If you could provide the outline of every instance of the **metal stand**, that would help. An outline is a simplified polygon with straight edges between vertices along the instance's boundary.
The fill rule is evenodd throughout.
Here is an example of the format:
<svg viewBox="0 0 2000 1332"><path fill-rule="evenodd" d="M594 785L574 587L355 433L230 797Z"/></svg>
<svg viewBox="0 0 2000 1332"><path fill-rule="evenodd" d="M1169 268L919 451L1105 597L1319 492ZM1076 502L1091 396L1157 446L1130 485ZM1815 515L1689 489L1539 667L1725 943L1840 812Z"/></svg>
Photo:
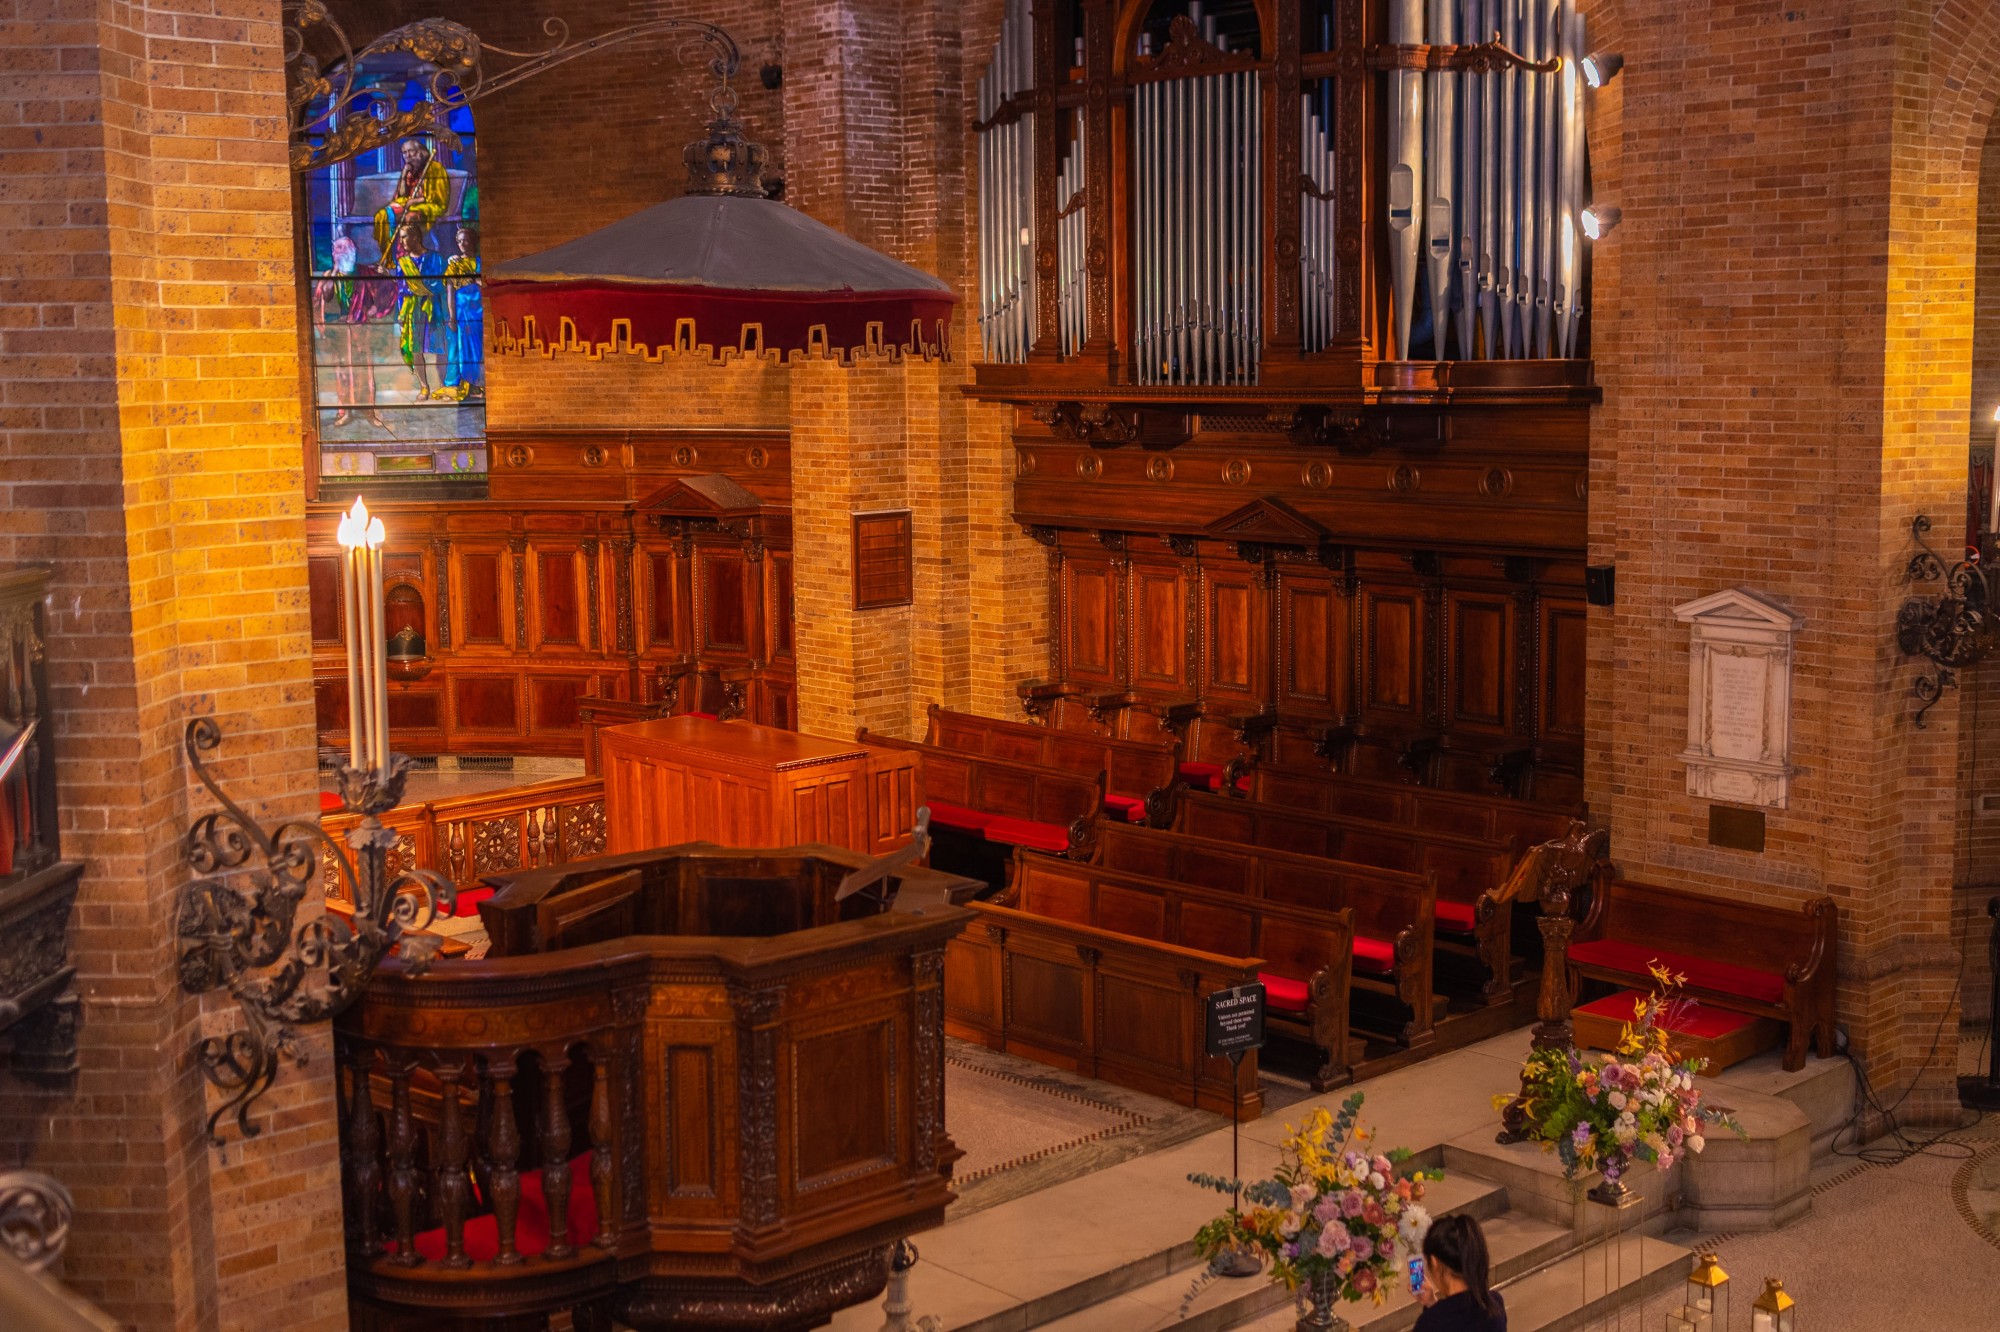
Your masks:
<svg viewBox="0 0 2000 1332"><path fill-rule="evenodd" d="M1988 1042L1989 1066L1986 1076L1963 1076L1957 1081L1961 1106L1982 1112L2000 1111L2000 895L1988 901L1987 914L1994 923L1989 931L1988 950L1991 973L1991 993Z"/></svg>
<svg viewBox="0 0 2000 1332"><path fill-rule="evenodd" d="M1240 1169L1240 1073L1244 1051L1236 1049L1228 1054L1233 1067L1232 1088L1232 1165L1231 1178L1237 1182L1233 1208L1240 1213L1241 1202ZM1238 1248L1219 1253L1210 1266L1217 1276L1239 1278L1252 1277L1262 1273L1261 1258L1253 1250Z"/></svg>

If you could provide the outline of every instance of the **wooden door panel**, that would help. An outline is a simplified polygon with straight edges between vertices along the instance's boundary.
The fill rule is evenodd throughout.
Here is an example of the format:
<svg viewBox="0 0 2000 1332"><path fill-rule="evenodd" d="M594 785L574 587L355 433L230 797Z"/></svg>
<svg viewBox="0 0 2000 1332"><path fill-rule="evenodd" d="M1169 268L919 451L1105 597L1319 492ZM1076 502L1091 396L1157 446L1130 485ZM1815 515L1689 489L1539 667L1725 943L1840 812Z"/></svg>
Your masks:
<svg viewBox="0 0 2000 1332"><path fill-rule="evenodd" d="M1281 573L1278 588L1278 705L1285 714L1345 718L1352 706L1350 633L1352 604L1335 578Z"/></svg>
<svg viewBox="0 0 2000 1332"><path fill-rule="evenodd" d="M537 644L576 646L582 642L582 593L578 554L574 549L538 549L534 554L536 603L535 620Z"/></svg>
<svg viewBox="0 0 2000 1332"><path fill-rule="evenodd" d="M1266 700L1268 644L1267 590L1255 573L1228 571L1207 573L1207 632L1204 636L1205 691L1234 696L1246 702L1262 703Z"/></svg>
<svg viewBox="0 0 2000 1332"><path fill-rule="evenodd" d="M645 648L664 649L674 654L691 653L693 640L686 624L684 586L686 561L669 550L655 549L647 552L645 563Z"/></svg>
<svg viewBox="0 0 2000 1332"><path fill-rule="evenodd" d="M1116 592L1113 571L1108 561L1089 561L1072 558L1064 560L1065 594L1063 600L1069 678L1107 685L1121 683L1115 679Z"/></svg>
<svg viewBox="0 0 2000 1332"><path fill-rule="evenodd" d="M1415 589L1376 589L1363 593L1363 709L1368 716L1409 723L1422 721L1421 691L1423 616L1422 593Z"/></svg>
<svg viewBox="0 0 2000 1332"><path fill-rule="evenodd" d="M1543 737L1579 741L1583 738L1585 719L1587 608L1583 601L1548 598L1539 603L1540 639L1538 658L1540 673L1540 733Z"/></svg>
<svg viewBox="0 0 2000 1332"><path fill-rule="evenodd" d="M1514 726L1515 638L1517 630L1514 600L1504 594L1446 592L1447 640L1445 720L1450 729L1506 733Z"/></svg>
<svg viewBox="0 0 2000 1332"><path fill-rule="evenodd" d="M1178 567L1136 565L1132 574L1132 606L1133 686L1177 693L1190 689L1185 648L1190 636L1186 577Z"/></svg>
<svg viewBox="0 0 2000 1332"><path fill-rule="evenodd" d="M454 603L460 620L458 641L465 644L505 644L509 618L505 601L506 579L503 570L503 553L498 551L460 551L455 557L459 566Z"/></svg>

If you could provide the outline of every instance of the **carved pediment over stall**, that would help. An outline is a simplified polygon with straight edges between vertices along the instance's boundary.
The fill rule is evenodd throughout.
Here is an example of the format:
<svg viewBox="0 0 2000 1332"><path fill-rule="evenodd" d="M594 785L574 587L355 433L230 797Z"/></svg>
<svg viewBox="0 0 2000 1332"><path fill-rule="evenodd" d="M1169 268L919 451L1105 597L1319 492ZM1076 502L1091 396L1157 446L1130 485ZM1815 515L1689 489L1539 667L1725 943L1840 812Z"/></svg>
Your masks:
<svg viewBox="0 0 2000 1332"><path fill-rule="evenodd" d="M1264 496L1209 524L1204 531L1214 539L1274 545L1316 546L1330 536L1330 530L1273 496Z"/></svg>
<svg viewBox="0 0 2000 1332"><path fill-rule="evenodd" d="M683 529L746 531L749 523L761 514L764 506L759 497L722 473L677 478L639 503L639 512L662 529L680 525Z"/></svg>

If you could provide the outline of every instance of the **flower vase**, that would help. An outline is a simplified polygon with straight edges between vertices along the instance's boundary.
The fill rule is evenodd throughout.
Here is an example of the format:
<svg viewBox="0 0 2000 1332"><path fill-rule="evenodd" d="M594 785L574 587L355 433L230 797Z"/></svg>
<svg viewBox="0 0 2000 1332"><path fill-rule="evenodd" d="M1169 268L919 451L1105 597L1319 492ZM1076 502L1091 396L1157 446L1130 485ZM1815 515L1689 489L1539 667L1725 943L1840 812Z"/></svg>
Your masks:
<svg viewBox="0 0 2000 1332"><path fill-rule="evenodd" d="M1314 1278L1301 1287L1301 1295L1305 1308L1296 1325L1296 1332L1351 1332L1351 1326L1334 1312L1339 1300L1339 1284L1328 1274Z"/></svg>
<svg viewBox="0 0 2000 1332"><path fill-rule="evenodd" d="M1643 1197L1628 1186L1622 1174L1616 1177L1607 1177L1588 1191L1585 1196L1592 1202L1618 1210L1622 1210L1639 1204Z"/></svg>

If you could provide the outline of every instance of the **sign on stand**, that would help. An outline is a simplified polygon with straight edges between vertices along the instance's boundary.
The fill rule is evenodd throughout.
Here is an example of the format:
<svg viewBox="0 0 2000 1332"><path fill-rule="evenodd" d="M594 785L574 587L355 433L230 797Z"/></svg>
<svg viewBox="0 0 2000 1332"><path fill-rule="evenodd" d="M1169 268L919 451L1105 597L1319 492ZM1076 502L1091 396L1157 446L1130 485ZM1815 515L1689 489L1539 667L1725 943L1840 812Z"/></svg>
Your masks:
<svg viewBox="0 0 2000 1332"><path fill-rule="evenodd" d="M1261 1048L1265 1041L1265 987L1259 982L1214 992L1206 997L1206 1050L1210 1057L1230 1056L1240 1061L1243 1052Z"/></svg>

